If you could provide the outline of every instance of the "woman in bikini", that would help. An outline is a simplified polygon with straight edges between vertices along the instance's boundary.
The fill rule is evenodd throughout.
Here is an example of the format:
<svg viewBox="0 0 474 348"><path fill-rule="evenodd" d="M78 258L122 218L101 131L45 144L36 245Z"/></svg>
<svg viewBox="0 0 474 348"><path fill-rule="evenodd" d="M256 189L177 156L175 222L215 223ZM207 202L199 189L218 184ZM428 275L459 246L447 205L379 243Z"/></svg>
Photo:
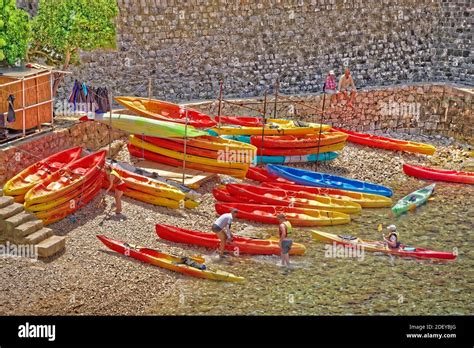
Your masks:
<svg viewBox="0 0 474 348"><path fill-rule="evenodd" d="M116 208L115 213L117 214L121 214L122 209L121 198L126 188L126 184L125 183L121 177L114 169L107 165L105 170L110 184L105 194L106 194L113 188L114 188L115 194L115 200Z"/></svg>

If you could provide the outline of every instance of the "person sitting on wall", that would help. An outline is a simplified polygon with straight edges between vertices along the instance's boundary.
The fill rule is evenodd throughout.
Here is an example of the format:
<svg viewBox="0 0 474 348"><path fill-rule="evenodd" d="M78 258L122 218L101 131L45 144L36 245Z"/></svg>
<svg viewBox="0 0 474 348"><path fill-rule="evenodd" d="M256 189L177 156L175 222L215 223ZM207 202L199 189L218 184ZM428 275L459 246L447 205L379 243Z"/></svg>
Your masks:
<svg viewBox="0 0 474 348"><path fill-rule="evenodd" d="M349 68L346 68L344 74L340 77L338 87L338 98L342 97L346 100L348 101L348 106L352 108L353 108L353 104L355 100L357 90L356 89L352 76L351 76Z"/></svg>
<svg viewBox="0 0 474 348"><path fill-rule="evenodd" d="M333 105L337 103L337 88L336 79L335 75L334 70L330 70L327 76L325 83L325 93L331 95L331 105Z"/></svg>

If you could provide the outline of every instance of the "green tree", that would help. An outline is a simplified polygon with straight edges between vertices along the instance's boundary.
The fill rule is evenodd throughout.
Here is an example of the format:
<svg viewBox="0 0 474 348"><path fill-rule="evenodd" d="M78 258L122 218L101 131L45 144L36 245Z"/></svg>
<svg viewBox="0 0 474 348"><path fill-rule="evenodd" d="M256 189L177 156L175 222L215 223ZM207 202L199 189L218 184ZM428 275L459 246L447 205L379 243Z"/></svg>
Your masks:
<svg viewBox="0 0 474 348"><path fill-rule="evenodd" d="M118 8L115 0L40 0L37 16L34 17L32 26L33 32L33 43L29 55L45 57L47 62L67 70L70 65L80 63L79 50L90 51L97 49L112 49L116 47L116 36L115 19L118 13ZM55 77L53 88L54 96L64 76L60 74Z"/></svg>
<svg viewBox="0 0 474 348"><path fill-rule="evenodd" d="M18 60L24 60L25 58L30 36L30 28L29 15L23 10L16 7L16 0L0 0L0 62L5 62L11 65L15 64Z"/></svg>

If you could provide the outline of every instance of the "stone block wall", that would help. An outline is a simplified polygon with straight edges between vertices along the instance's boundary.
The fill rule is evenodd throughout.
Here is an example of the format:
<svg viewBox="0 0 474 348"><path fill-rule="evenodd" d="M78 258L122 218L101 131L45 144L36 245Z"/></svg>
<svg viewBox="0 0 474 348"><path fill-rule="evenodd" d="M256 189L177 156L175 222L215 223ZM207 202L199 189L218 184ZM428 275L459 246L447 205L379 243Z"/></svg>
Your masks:
<svg viewBox="0 0 474 348"><path fill-rule="evenodd" d="M12 145L5 147L0 147L0 186L4 184L8 179L12 177L23 169L36 162L62 150L77 146L92 150L96 150L108 144L109 142L109 131L107 126L96 122L83 122L74 125L69 128L60 129L50 132L42 134L32 138L28 138ZM111 130L111 138L115 140L126 136L122 131Z"/></svg>
<svg viewBox="0 0 474 348"><path fill-rule="evenodd" d="M288 94L314 93L320 90L328 70L335 69L339 75L348 64L358 86L392 85L406 82L443 81L473 83L472 20L473 0L191 0L187 1L165 0L117 0L120 11L117 21L117 50L82 52L82 65L72 69L75 75L67 78L60 96L65 97L72 87L72 79L77 78L91 85L108 86L114 95L146 95L150 77L154 96L172 101L179 101L216 98L219 82L224 77L226 96L243 97L262 95L264 90L272 87L276 79L280 78L282 91ZM20 4L35 13L37 0L17 0Z"/></svg>
<svg viewBox="0 0 474 348"><path fill-rule="evenodd" d="M326 95L324 123L359 131L374 131L399 130L410 133L419 133L433 135L437 134L459 138L469 138L474 141L474 114L473 110L474 90L441 84L418 84L383 87L360 90L356 98L354 109L348 108L343 100L340 104L331 105L329 97ZM323 98L320 93L300 96L279 96L276 117L291 118L307 121L320 122ZM224 102L221 106L221 115L261 116L261 113L237 105ZM218 102L213 100L208 102L194 103L185 104L191 107L213 115L218 114ZM261 102L257 104L245 104L255 109L263 110L263 103L261 99L250 99L229 100L238 104ZM273 96L269 96L267 107L267 117L274 117L274 112Z"/></svg>

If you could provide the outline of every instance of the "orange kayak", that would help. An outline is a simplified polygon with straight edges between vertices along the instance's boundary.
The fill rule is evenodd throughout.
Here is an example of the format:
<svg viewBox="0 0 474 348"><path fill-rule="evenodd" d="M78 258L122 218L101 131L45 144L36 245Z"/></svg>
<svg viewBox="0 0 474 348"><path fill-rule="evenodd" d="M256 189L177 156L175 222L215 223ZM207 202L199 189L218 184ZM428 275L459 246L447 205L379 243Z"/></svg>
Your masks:
<svg viewBox="0 0 474 348"><path fill-rule="evenodd" d="M321 138L318 134L296 135L270 136L264 136L262 141L262 136L255 135L250 137L251 144L259 148L263 147L270 148L307 148L323 146L344 142L348 138L347 134L340 132L330 132L328 133L321 133Z"/></svg>
<svg viewBox="0 0 474 348"><path fill-rule="evenodd" d="M26 193L34 186L44 180L50 175L77 159L81 157L82 147L74 147L54 154L26 168L9 180L4 186L3 191L5 195L14 196L20 196L23 198ZM22 202L22 198L16 201Z"/></svg>
<svg viewBox="0 0 474 348"><path fill-rule="evenodd" d="M25 196L25 206L46 202L62 196L76 189L89 179L93 177L104 168L106 151L101 151L79 159L67 165L63 168L51 175L46 179L32 188Z"/></svg>
<svg viewBox="0 0 474 348"><path fill-rule="evenodd" d="M348 134L348 141L355 143L372 147L380 148L388 150L401 151L431 155L437 150L434 146L427 144L400 140L387 137L379 136L351 131L339 128L333 128L334 130Z"/></svg>
<svg viewBox="0 0 474 348"><path fill-rule="evenodd" d="M143 117L162 120L175 123L186 124L186 109L182 106L164 101L153 99L134 97L125 97L121 96L115 98L116 101L130 110ZM193 109L187 109L188 124L197 128L208 128L213 127L217 124L210 116Z"/></svg>
<svg viewBox="0 0 474 348"><path fill-rule="evenodd" d="M199 156L216 159L218 158L218 151L216 150L205 149L197 147L190 145L188 141L185 148L184 141L176 141L171 139L159 138L155 137L141 136L137 135L137 139L138 138L148 143L167 149L183 153L186 151L187 154Z"/></svg>

